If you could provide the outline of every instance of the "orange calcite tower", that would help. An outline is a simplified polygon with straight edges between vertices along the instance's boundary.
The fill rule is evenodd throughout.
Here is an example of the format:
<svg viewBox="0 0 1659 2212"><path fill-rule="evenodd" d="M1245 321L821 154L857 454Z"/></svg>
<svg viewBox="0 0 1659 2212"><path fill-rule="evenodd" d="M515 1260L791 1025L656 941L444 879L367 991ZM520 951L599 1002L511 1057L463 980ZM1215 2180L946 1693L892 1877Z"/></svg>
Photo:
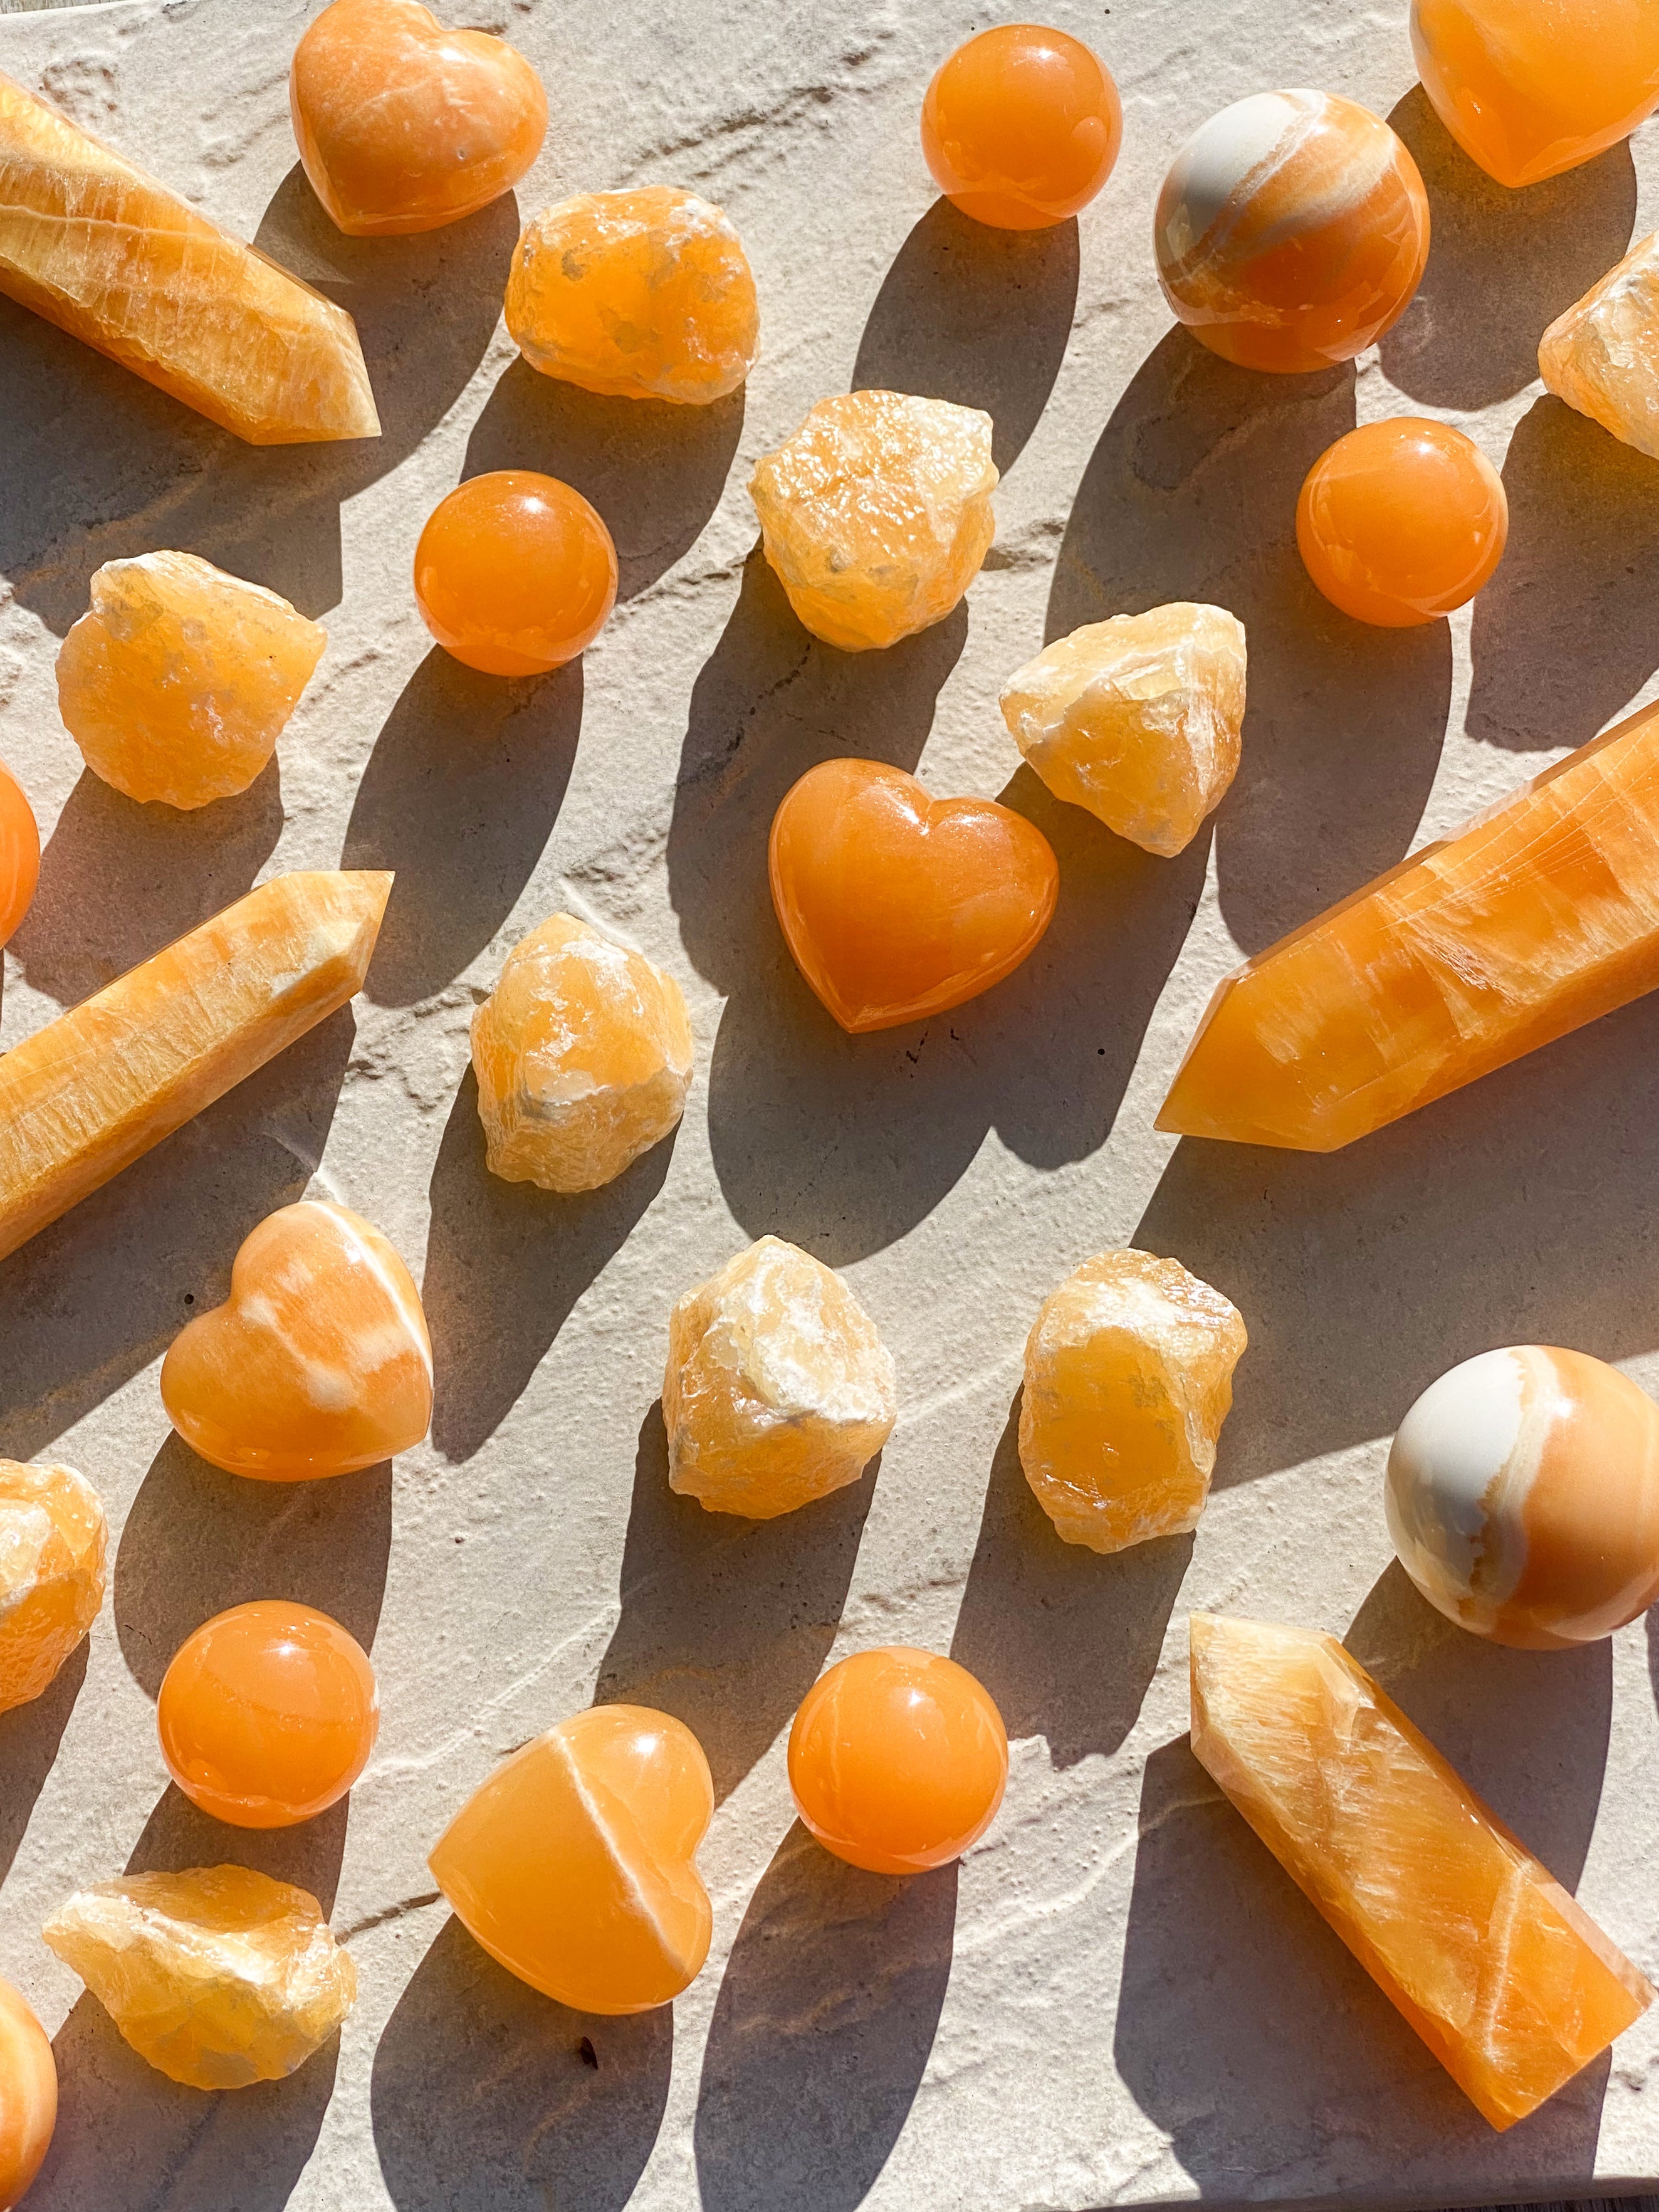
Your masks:
<svg viewBox="0 0 1659 2212"><path fill-rule="evenodd" d="M450 1824L428 1859L434 1878L470 1932L501 1966L545 1995L576 2009L614 2015L667 2004L695 1979L708 1953L713 1913L694 1858L714 1810L708 1764L694 1735L675 1718L647 1708L613 1705L579 1713L524 1747L489 1778Z"/></svg>
<svg viewBox="0 0 1659 2212"><path fill-rule="evenodd" d="M87 1633L100 1611L105 1588L106 1530L103 1505L95 1489L77 1471L60 1464L28 1465L0 1459L0 1711L40 1696Z"/></svg>
<svg viewBox="0 0 1659 2212"><path fill-rule="evenodd" d="M9 941L31 904L38 882L40 858L40 830L27 796L14 775L0 762L0 947Z"/></svg>
<svg viewBox="0 0 1659 2212"><path fill-rule="evenodd" d="M58 2104L58 2080L52 2045L31 2008L10 1984L0 1980L0 2207L9 2212L25 2196L46 2157L55 2128Z"/></svg>
<svg viewBox="0 0 1659 2212"><path fill-rule="evenodd" d="M613 541L599 513L568 484L528 471L501 471L467 479L438 504L424 526L414 556L414 586L421 617L438 642L463 664L485 673L511 677L541 676L577 657L599 635L615 603L619 575Z"/></svg>
<svg viewBox="0 0 1659 2212"><path fill-rule="evenodd" d="M217 227L161 185L94 140L8 78L0 76L0 290L253 445L376 437L380 427L354 324L347 313Z"/></svg>
<svg viewBox="0 0 1659 2212"><path fill-rule="evenodd" d="M1659 984L1659 708L1648 708L1558 763L1455 837L1431 846L1247 963L1218 986L1157 1120L1164 1131L1309 1151L1334 1151L1634 999Z"/></svg>
<svg viewBox="0 0 1659 2212"><path fill-rule="evenodd" d="M389 872L296 872L272 879L0 1057L0 1259L4 1257L339 1007L362 986L392 882Z"/></svg>
<svg viewBox="0 0 1659 2212"><path fill-rule="evenodd" d="M1654 1990L1538 1861L1505 1829L1334 1637L1301 1629L1195 1613L1191 1620L1192 1747L1227 1796L1486 2118L1500 2130L1530 2113L1604 2049L1652 2002Z"/></svg>
<svg viewBox="0 0 1659 2212"><path fill-rule="evenodd" d="M1298 547L1310 578L1324 597L1353 618L1380 627L1407 627L1433 621L1467 603L1487 582L1504 554L1508 532L1508 502L1502 477L1472 439L1451 426L1426 418L1401 417L1364 425L1335 441L1316 462L1303 484L1295 519Z"/></svg>
<svg viewBox="0 0 1659 2212"><path fill-rule="evenodd" d="M1123 134L1121 108L1115 82L1091 50L1062 31L1018 22L983 31L956 50L935 74L924 99L921 124L924 156L939 186L965 215L993 227L1023 230L1054 225L1078 214L1102 190L1116 161Z"/></svg>
<svg viewBox="0 0 1659 2212"><path fill-rule="evenodd" d="M1539 346L1539 367L1544 383L1558 398L1638 451L1659 459L1659 233L1642 240L1608 274L1546 330Z"/></svg>

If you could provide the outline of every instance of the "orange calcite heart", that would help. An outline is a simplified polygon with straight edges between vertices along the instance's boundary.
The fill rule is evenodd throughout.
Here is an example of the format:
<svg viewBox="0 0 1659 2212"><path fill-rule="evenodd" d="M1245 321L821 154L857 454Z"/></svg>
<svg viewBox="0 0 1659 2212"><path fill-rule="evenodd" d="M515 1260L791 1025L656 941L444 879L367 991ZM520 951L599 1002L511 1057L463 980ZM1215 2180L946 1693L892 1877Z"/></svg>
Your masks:
<svg viewBox="0 0 1659 2212"><path fill-rule="evenodd" d="M333 0L300 39L289 74L290 111L301 161L314 190L339 229L352 235L426 232L470 215L511 189L535 161L545 133L548 107L540 79L530 63L501 39L477 30L447 30L418 0Z"/></svg>
<svg viewBox="0 0 1659 2212"><path fill-rule="evenodd" d="M40 850L39 830L30 804L21 785L3 763L0 763L0 946L9 941L32 902L39 877Z"/></svg>
<svg viewBox="0 0 1659 2212"><path fill-rule="evenodd" d="M160 1389L169 1419L195 1451L226 1471L269 1480L298 1480L340 1474L382 1462L422 1439L428 1429L433 1402L430 1340L416 1288L396 1249L374 1225L341 1204L307 1200L276 1212L251 1232L236 1254L228 1303L192 1320L173 1341L162 1364Z"/></svg>
<svg viewBox="0 0 1659 2212"><path fill-rule="evenodd" d="M45 2158L55 2129L58 2103L58 2079L52 2047L33 2010L11 1984L0 1981L0 2207L13 2208L24 2197Z"/></svg>
<svg viewBox="0 0 1659 2212"><path fill-rule="evenodd" d="M773 902L786 939L804 977L844 1030L855 1033L896 1026L957 1006L992 987L1026 959L1048 927L1058 895L1058 866L1051 847L1032 823L995 802L970 798L934 801L914 776L878 762L848 758L821 763L794 784L776 811L769 842Z"/></svg>

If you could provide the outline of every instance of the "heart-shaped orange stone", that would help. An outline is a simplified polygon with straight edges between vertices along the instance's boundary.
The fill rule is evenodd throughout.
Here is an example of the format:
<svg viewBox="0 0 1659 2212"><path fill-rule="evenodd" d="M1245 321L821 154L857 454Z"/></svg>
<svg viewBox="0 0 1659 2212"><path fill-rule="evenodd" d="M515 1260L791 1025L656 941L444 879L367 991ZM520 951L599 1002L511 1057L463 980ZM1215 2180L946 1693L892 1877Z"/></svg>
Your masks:
<svg viewBox="0 0 1659 2212"><path fill-rule="evenodd" d="M1046 837L1024 817L995 802L969 798L934 800L914 776L877 761L848 758L823 763L807 772L789 791L773 817L769 870L775 907L787 944L806 981L844 1030L856 1033L898 1025L952 1007L986 991L1024 961L1041 939L1053 915L1058 890L1058 863Z"/></svg>
<svg viewBox="0 0 1659 2212"><path fill-rule="evenodd" d="M299 40L290 70L290 108L301 161L318 196L340 230L356 236L428 231L469 216L510 189L534 162L545 133L548 107L540 79L527 60L500 38L477 31L448 31L416 0L333 0Z"/></svg>
<svg viewBox="0 0 1659 2212"><path fill-rule="evenodd" d="M160 1388L168 1419L196 1453L228 1472L270 1480L298 1480L343 1474L380 1462L422 1439L429 1426L433 1400L431 1345L416 1287L395 1249L374 1226L342 1205L308 1200L276 1212L252 1231L235 1255L228 1301L191 1321L174 1340L163 1362Z"/></svg>

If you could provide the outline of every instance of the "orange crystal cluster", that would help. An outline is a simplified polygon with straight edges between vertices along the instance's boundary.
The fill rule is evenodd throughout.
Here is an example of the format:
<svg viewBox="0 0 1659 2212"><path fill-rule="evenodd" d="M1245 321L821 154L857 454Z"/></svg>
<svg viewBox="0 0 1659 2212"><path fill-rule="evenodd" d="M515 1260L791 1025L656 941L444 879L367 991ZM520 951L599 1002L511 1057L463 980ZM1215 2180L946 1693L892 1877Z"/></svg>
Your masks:
<svg viewBox="0 0 1659 2212"><path fill-rule="evenodd" d="M1102 190L1117 159L1122 136L1122 111L1114 79L1090 49L1062 31L1018 22L983 31L951 53L934 76L923 100L921 127L925 160L940 189L970 218L994 227L1023 230L1054 225L1078 214Z"/></svg>
<svg viewBox="0 0 1659 2212"><path fill-rule="evenodd" d="M40 1697L88 1632L99 1612L104 1595L106 1531L103 1504L93 1486L75 1469L57 1464L29 1465L0 1459L0 1712Z"/></svg>
<svg viewBox="0 0 1659 2212"><path fill-rule="evenodd" d="M1311 580L1328 599L1356 619L1381 627L1408 627L1434 620L1465 604L1487 582L1503 556L1508 532L1508 502L1501 476L1471 439L1452 427L1430 419L1401 416L1363 426L1334 442L1310 469L1299 495L1296 522L1298 548Z"/></svg>

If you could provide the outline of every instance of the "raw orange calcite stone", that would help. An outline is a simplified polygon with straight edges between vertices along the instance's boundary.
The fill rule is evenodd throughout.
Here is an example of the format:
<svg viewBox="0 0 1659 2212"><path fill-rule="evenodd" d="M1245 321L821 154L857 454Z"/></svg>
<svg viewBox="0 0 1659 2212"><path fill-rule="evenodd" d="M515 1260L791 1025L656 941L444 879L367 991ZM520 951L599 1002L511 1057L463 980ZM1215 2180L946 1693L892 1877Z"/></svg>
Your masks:
<svg viewBox="0 0 1659 2212"><path fill-rule="evenodd" d="M1074 216L1100 191L1115 164L1123 134L1121 101L1109 73L1088 47L1060 30L1018 22L994 27L968 40L946 59L931 82L923 102L921 124L924 157L939 186L966 216L993 227L1021 230L1051 226Z"/></svg>
<svg viewBox="0 0 1659 2212"><path fill-rule="evenodd" d="M1457 836L1429 847L1247 963L1218 986L1157 1120L1164 1130L1308 1151L1334 1151L1634 999L1659 984L1659 709L1648 708L1556 764Z"/></svg>
<svg viewBox="0 0 1659 2212"><path fill-rule="evenodd" d="M665 185L578 195L544 209L526 225L513 257L506 297L507 328L527 362L544 374L600 394L697 404L719 399L742 386L759 355L759 313L754 278L737 231L721 209L690 192Z"/></svg>
<svg viewBox="0 0 1659 2212"><path fill-rule="evenodd" d="M757 461L749 485L762 527L763 550L804 626L830 644L851 652L887 647L949 616L980 569L995 531L990 496L1000 477L993 459L990 416L945 401L881 391L860 391L817 402L793 437Z"/></svg>
<svg viewBox="0 0 1659 2212"><path fill-rule="evenodd" d="M0 76L0 290L252 444L268 445L379 436L380 428L355 325L349 313L223 231L154 179L94 140L8 78Z"/></svg>
<svg viewBox="0 0 1659 2212"><path fill-rule="evenodd" d="M53 2049L33 2009L10 1984L0 1980L0 2207L8 2212L22 2200L45 2159L55 2129L58 2104L58 2081Z"/></svg>
<svg viewBox="0 0 1659 2212"><path fill-rule="evenodd" d="M1613 435L1650 457L1659 458L1659 233L1644 239L1580 300L1546 330L1539 349L1540 372L1547 388L1569 405L1598 422Z"/></svg>
<svg viewBox="0 0 1659 2212"><path fill-rule="evenodd" d="M1508 532L1508 501L1502 478L1474 441L1453 427L1428 418L1400 417L1361 426L1333 443L1310 469L1299 494L1296 523L1298 547L1310 578L1325 598L1355 619L1382 627L1408 627L1437 619L1468 602L1488 581L1504 554Z"/></svg>
<svg viewBox="0 0 1659 2212"><path fill-rule="evenodd" d="M57 677L60 713L89 768L130 798L191 810L246 789L264 769L325 647L327 633L275 592L228 574L193 554L165 551L103 564L91 578L91 610L71 627L58 655Z"/></svg>
<svg viewBox="0 0 1659 2212"><path fill-rule="evenodd" d="M1192 1750L1251 1826L1489 2122L1500 2130L1528 2115L1601 2051L1652 2002L1654 1990L1539 1862L1501 1824L1334 1637L1297 1628L1195 1613L1191 1620Z"/></svg>
<svg viewBox="0 0 1659 2212"><path fill-rule="evenodd" d="M0 1459L0 1711L40 1696L87 1633L100 1611L105 1588L106 1530L103 1504L93 1486L71 1468L56 1464L30 1465Z"/></svg>
<svg viewBox="0 0 1659 2212"><path fill-rule="evenodd" d="M545 133L548 107L540 79L530 63L501 39L475 30L447 30L418 0L334 0L307 27L295 49L289 76L290 112L301 157L312 185L338 228L351 235L379 235L425 232L471 215L512 188L534 162Z"/></svg>
<svg viewBox="0 0 1659 2212"><path fill-rule="evenodd" d="M696 1738L678 1719L647 1708L611 1705L578 1713L526 1745L494 1772L456 1815L428 1858L433 1877L469 1931L499 1963L542 1993L578 2010L615 2015L646 2010L669 2002L694 1980L708 1954L713 1914L694 1856L714 1812L709 1766Z"/></svg>
<svg viewBox="0 0 1659 2212"><path fill-rule="evenodd" d="M31 904L38 882L40 856L39 829L27 795L14 775L0 762L0 947L10 939Z"/></svg>

